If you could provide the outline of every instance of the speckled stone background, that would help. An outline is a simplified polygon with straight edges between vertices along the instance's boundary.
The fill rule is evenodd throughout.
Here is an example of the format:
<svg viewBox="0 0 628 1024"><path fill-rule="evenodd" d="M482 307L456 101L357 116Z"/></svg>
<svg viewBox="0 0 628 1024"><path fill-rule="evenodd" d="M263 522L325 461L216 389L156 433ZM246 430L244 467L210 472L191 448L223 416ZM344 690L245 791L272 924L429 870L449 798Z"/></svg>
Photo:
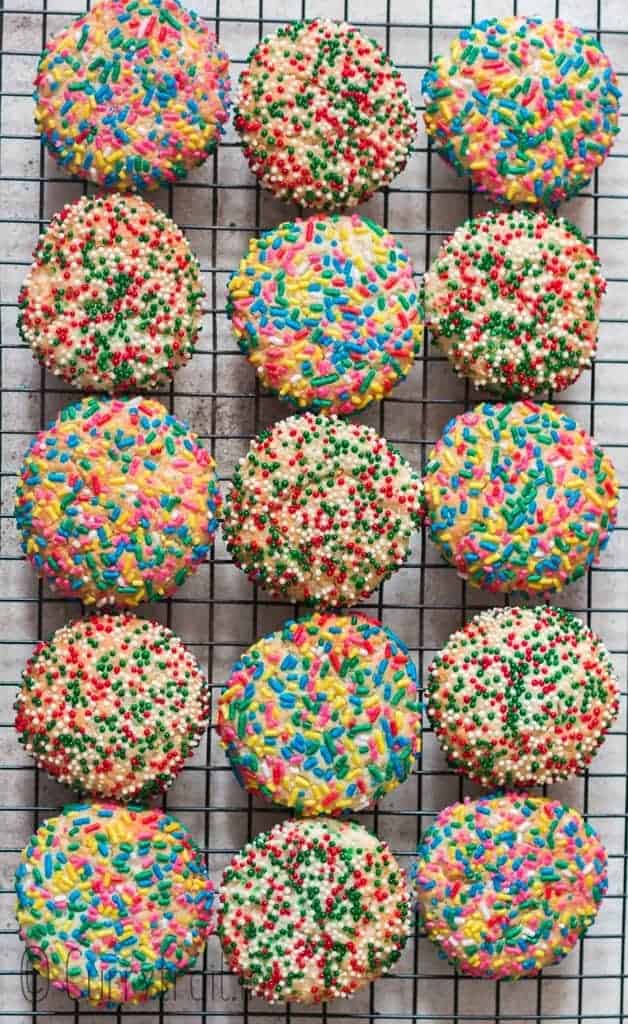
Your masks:
<svg viewBox="0 0 628 1024"><path fill-rule="evenodd" d="M205 962L164 1001L129 1012L89 1012L34 982L24 965L15 923L12 879L19 853L37 823L72 798L71 792L35 771L17 743L12 726L12 703L21 668L33 644L82 610L77 604L55 598L22 560L12 519L13 491L22 454L34 432L77 396L38 368L16 332L16 297L40 228L55 210L84 191L43 156L33 129L31 83L44 39L86 8L81 0L6 0L3 15L2 58L0 231L2 358L2 547L0 697L0 1012L8 1022L86 1021L183 1022L341 1021L506 1022L620 1022L628 1013L626 873L626 657L628 649L628 401L628 143L625 130L590 189L561 209L595 240L609 284L605 302L598 362L560 400L611 451L624 484L619 526L598 568L564 595L563 604L581 613L611 648L622 683L622 714L586 778L552 787L552 794L584 810L603 836L610 853L610 891L594 927L578 949L541 979L499 984L457 978L422 935L411 941L393 974L349 1002L335 1001L324 1010L276 1009L243 997L236 981L224 971L217 939L210 940ZM258 192L230 127L218 154L176 189L151 196L184 228L203 265L208 307L199 352L163 398L177 414L188 419L214 453L224 486L252 434L287 411L258 390L252 370L239 354L225 315L225 283L254 231L294 216L295 209ZM421 75L429 60L470 20L514 12L510 1L340 0L201 0L195 6L218 27L221 42L232 58L234 83L249 51L261 35L286 19L324 15L352 20L381 42L402 69L417 105ZM232 662L246 645L290 616L294 609L255 591L217 543L215 557L167 605L144 607L143 613L168 621L194 649L209 673L215 699ZM371 607L402 636L422 666L473 610L493 603L486 595L466 589L425 538L417 535L410 562L373 599ZM361 208L403 238L421 275L443 237L468 215L485 207L429 149L421 127L412 159L387 195L379 195ZM168 795L167 806L180 816L208 852L211 876L217 881L229 854L281 816L248 800L232 776L212 733ZM392 399L363 415L420 467L445 422L476 399L427 345L423 357ZM441 807L474 789L448 773L430 731L425 731L422 770L362 821L389 841L403 863L409 863L421 832ZM561 16L599 32L628 92L628 10L625 0L540 0L516 4L519 13Z"/></svg>

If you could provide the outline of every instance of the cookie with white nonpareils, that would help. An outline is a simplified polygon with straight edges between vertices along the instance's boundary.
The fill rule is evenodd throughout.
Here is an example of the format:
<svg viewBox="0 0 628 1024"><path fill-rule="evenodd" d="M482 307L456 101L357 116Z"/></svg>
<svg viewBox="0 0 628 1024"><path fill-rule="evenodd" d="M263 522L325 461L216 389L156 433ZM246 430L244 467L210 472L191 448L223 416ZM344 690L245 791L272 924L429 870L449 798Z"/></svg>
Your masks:
<svg viewBox="0 0 628 1024"><path fill-rule="evenodd" d="M248 453L239 463L225 500L222 527L227 546L234 560L251 579L275 595L324 607L347 606L367 596L406 561L414 531L421 525L421 479L399 452L371 428L336 417L308 414L282 420L253 440Z"/></svg>
<svg viewBox="0 0 628 1024"><path fill-rule="evenodd" d="M596 753L619 710L619 690L609 655L601 641L583 622L567 611L547 605L530 608L497 608L482 612L453 634L428 669L426 709L439 742L452 768L485 785L495 787L544 785L581 773Z"/></svg>
<svg viewBox="0 0 628 1024"><path fill-rule="evenodd" d="M255 839L233 858L223 874L217 931L227 962L249 991L271 1003L286 1001L310 1004L351 995L390 969L399 958L412 928L411 896L405 875L386 844L357 823L323 818L282 822Z"/></svg>
<svg viewBox="0 0 628 1024"><path fill-rule="evenodd" d="M590 364L597 347L600 306L606 283L600 272L600 261L579 230L562 218L525 210L491 211L465 222L443 244L424 279L424 298L427 327L459 376L467 378L478 388L486 388L506 396L532 395L550 389L559 391L571 385Z"/></svg>
<svg viewBox="0 0 628 1024"><path fill-rule="evenodd" d="M83 390L116 393L167 387L175 371L191 358L201 324L203 290L199 265L183 233L166 215L137 196L103 195L82 197L56 214L39 240L32 265L20 292L18 326L22 337L42 364L59 378Z"/></svg>
<svg viewBox="0 0 628 1024"><path fill-rule="evenodd" d="M313 209L330 210L353 207L393 180L406 164L416 131L415 110L402 77L380 46L349 24L321 18L310 21L294 21L266 37L253 49L240 80L235 120L251 170L274 195Z"/></svg>

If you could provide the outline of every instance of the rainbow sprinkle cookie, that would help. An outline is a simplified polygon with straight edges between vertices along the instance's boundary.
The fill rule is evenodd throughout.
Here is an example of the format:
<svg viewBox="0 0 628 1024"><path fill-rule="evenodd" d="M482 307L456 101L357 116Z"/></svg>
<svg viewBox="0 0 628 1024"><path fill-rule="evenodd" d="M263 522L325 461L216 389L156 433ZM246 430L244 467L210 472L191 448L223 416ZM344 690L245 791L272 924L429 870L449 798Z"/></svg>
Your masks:
<svg viewBox="0 0 628 1024"><path fill-rule="evenodd" d="M416 886L421 916L428 935L452 963L466 975L492 979L512 979L536 975L542 968L555 964L568 954L593 922L607 887L607 854L595 830L575 811L557 801L509 793L454 804L444 809L424 835L418 854Z"/></svg>
<svg viewBox="0 0 628 1024"><path fill-rule="evenodd" d="M251 579L276 596L323 606L349 605L367 596L405 562L414 530L420 526L421 479L401 455L370 427L329 416L308 413L281 421L252 441L247 457L241 459L224 504L223 533L234 561Z"/></svg>
<svg viewBox="0 0 628 1024"><path fill-rule="evenodd" d="M592 759L619 710L618 688L609 656L600 639L570 612L547 606L528 608L495 608L483 612L454 634L429 668L427 710L435 732L451 766L481 784L495 787L530 786L552 783L581 772Z"/></svg>
<svg viewBox="0 0 628 1024"><path fill-rule="evenodd" d="M165 215L136 196L81 197L58 212L38 241L33 264L20 293L18 326L23 339L46 367L62 379L82 389L118 393L166 386L177 368L185 364L192 355L201 322L200 300L203 294L199 265L180 229Z"/></svg>
<svg viewBox="0 0 628 1024"><path fill-rule="evenodd" d="M459 377L468 377L476 387L488 387L504 394L532 394L549 389L562 390L575 381L596 352L600 303L605 287L598 258L578 229L562 218L550 218L544 211L525 210L502 212L491 211L466 222L444 243L424 280L425 320Z"/></svg>
<svg viewBox="0 0 628 1024"><path fill-rule="evenodd" d="M351 995L388 970L398 960L411 930L411 898L404 873L385 843L356 823L323 818L315 820L284 821L246 846L223 873L217 931L228 963L247 989L271 1003L289 1001L310 1004Z"/></svg>
<svg viewBox="0 0 628 1024"><path fill-rule="evenodd" d="M450 420L431 453L425 469L423 487L431 537L446 561L474 586L497 592L522 591L538 595L560 590L584 575L606 545L617 518L619 485L612 461L577 422L551 405L522 401L511 404L483 404Z"/></svg>
<svg viewBox="0 0 628 1024"><path fill-rule="evenodd" d="M423 339L422 312L408 256L390 233L372 221L356 215L316 217L285 223L250 240L248 253L229 282L228 312L241 347L266 387L299 407L342 414L352 413L385 396L408 374Z"/></svg>
<svg viewBox="0 0 628 1024"><path fill-rule="evenodd" d="M597 38L561 20L545 22L538 18L511 17L487 19L462 31L446 55L437 57L423 79L422 89L426 104L425 126L439 153L461 175L470 175L475 189L505 201L554 205L578 193L604 161L619 130L619 102L621 95L615 74Z"/></svg>
<svg viewBox="0 0 628 1024"><path fill-rule="evenodd" d="M196 13L185 10L176 0L103 0L50 40L39 61L35 82L36 124L52 157L70 173L103 186L123 190L149 190L184 178L189 170L204 162L214 149L228 114L228 57L216 47L215 37Z"/></svg>
<svg viewBox="0 0 628 1024"><path fill-rule="evenodd" d="M58 630L48 642L38 644L24 671L16 705L15 725L21 744L50 775L82 792L121 800L142 799L169 787L206 731L209 715L209 690L195 658L169 629L156 622L142 620L130 614L102 614L70 623Z"/></svg>
<svg viewBox="0 0 628 1024"><path fill-rule="evenodd" d="M361 614L314 613L310 617L286 623L282 630L264 637L249 648L235 665L219 701L217 729L234 772L247 790L306 815L335 814L366 809L409 777L420 750L421 713L415 667L399 637L380 623Z"/></svg>
<svg viewBox="0 0 628 1024"><path fill-rule="evenodd" d="M293 22L261 40L249 55L249 64L242 73L235 122L251 169L265 187L279 197L315 209L351 208L388 184L404 169L417 128L414 108L402 77L379 45L347 23L318 19Z"/></svg>
<svg viewBox="0 0 628 1024"><path fill-rule="evenodd" d="M47 819L23 850L15 878L18 923L33 969L73 999L86 999L96 1006L144 1002L171 988L179 975L192 968L214 926L214 892L199 851L186 828L175 819L157 810L98 803L68 805L59 816Z"/></svg>
<svg viewBox="0 0 628 1024"><path fill-rule="evenodd" d="M97 606L112 604L129 607L170 595L207 556L217 524L216 517L220 500L215 481L213 460L186 425L156 401L147 398L106 400L93 397L63 409L55 422L35 437L25 456L16 493L15 513L24 551L38 573L63 594Z"/></svg>

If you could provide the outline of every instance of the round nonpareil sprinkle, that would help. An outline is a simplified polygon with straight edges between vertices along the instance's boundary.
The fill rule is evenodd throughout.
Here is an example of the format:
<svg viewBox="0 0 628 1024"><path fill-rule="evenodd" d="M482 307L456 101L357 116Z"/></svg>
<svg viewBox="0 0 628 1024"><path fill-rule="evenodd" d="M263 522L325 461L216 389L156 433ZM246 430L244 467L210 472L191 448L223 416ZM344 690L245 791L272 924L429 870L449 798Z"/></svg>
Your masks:
<svg viewBox="0 0 628 1024"><path fill-rule="evenodd" d="M416 669L403 644L389 628L361 614L314 613L310 617L286 623L282 630L262 638L249 648L235 665L219 701L217 729L235 773L246 789L268 800L293 808L300 814L335 814L367 808L408 778L420 749L421 718Z"/></svg>
<svg viewBox="0 0 628 1024"><path fill-rule="evenodd" d="M282 420L253 440L247 456L239 461L224 507L223 532L234 561L255 581L273 594L324 606L349 605L366 596L405 562L414 530L420 525L421 478L398 452L370 427L344 421L335 416L306 414Z"/></svg>
<svg viewBox="0 0 628 1024"><path fill-rule="evenodd" d="M263 39L251 52L248 65L242 73L235 123L252 171L260 178L262 185L279 197L316 209L350 208L391 182L405 166L416 131L416 116L408 91L400 74L380 46L347 23L318 19L309 22L295 21Z"/></svg>
<svg viewBox="0 0 628 1024"><path fill-rule="evenodd" d="M266 387L300 407L349 415L384 397L408 374L423 339L422 313L408 255L390 233L372 221L354 214L350 216L331 215L287 222L250 240L248 253L229 282L228 312L241 347Z"/></svg>
<svg viewBox="0 0 628 1024"><path fill-rule="evenodd" d="M532 394L549 389L562 390L575 381L596 352L600 302L605 288L597 255L577 229L566 220L528 209L505 212L491 211L466 222L444 243L424 280L426 322L457 373L479 387L487 387L505 394Z"/></svg>
<svg viewBox="0 0 628 1024"><path fill-rule="evenodd" d="M204 162L215 147L228 113L228 57L217 47L214 35L196 13L188 11L175 0L100 0L93 8L50 39L40 59L35 80L36 123L46 147L58 163L70 173L104 186L124 190L154 189L184 178L190 169Z"/></svg>
<svg viewBox="0 0 628 1024"><path fill-rule="evenodd" d="M535 975L543 968L556 963L569 953L593 922L607 887L607 854L595 830L575 811L557 801L509 793L451 805L443 810L421 840L416 868L416 887L421 917L429 937L439 946L442 953L464 974L491 979L512 979Z"/></svg>
<svg viewBox="0 0 628 1024"><path fill-rule="evenodd" d="M606 545L617 518L619 485L612 461L577 422L551 405L522 401L510 404L483 403L451 420L430 455L422 481L431 537L445 558L472 585L496 592L525 591L536 595L560 590L584 575Z"/></svg>
<svg viewBox="0 0 628 1024"><path fill-rule="evenodd" d="M252 993L270 1002L291 1001L310 1004L350 995L390 969L400 955L411 929L411 899L405 875L385 843L355 823L323 818L314 820L284 821L246 846L231 862L223 874L217 931L229 966Z"/></svg>
<svg viewBox="0 0 628 1024"><path fill-rule="evenodd" d="M23 339L46 367L69 383L85 390L120 392L167 386L175 370L190 359L200 327L202 288L199 265L180 229L164 214L136 196L108 195L81 198L56 214L38 242L32 266L20 293L18 326Z"/></svg>
<svg viewBox="0 0 628 1024"><path fill-rule="evenodd" d="M548 606L529 608L494 608L481 613L453 635L429 667L427 711L440 744L452 768L483 784L495 787L543 785L580 773L593 757L619 710L618 688L610 658L600 639L570 612Z"/></svg>
<svg viewBox="0 0 628 1024"><path fill-rule="evenodd" d="M209 689L195 657L170 630L163 625L124 613L117 615L101 614L64 625L47 642L39 644L24 670L16 704L15 725L19 740L40 766L57 779L83 792L116 799L145 798L168 787L180 772L184 762L204 736L209 716Z"/></svg>
<svg viewBox="0 0 628 1024"><path fill-rule="evenodd" d="M144 1002L172 988L178 976L193 966L214 926L214 892L200 853L186 828L172 817L158 810L104 803L70 805L58 816L43 823L22 853L15 880L18 925L34 970L73 999L86 999L96 1006Z"/></svg>
<svg viewBox="0 0 628 1024"><path fill-rule="evenodd" d="M425 125L439 153L461 175L470 174L474 188L501 200L554 205L578 193L604 161L619 130L619 103L621 95L617 78L597 38L559 19L550 21L516 16L488 19L463 30L445 55L437 57L423 79L422 88L426 104Z"/></svg>
<svg viewBox="0 0 628 1024"><path fill-rule="evenodd" d="M24 551L36 570L60 592L96 606L111 604L129 607L170 595L206 557L217 525L216 516L220 502L211 455L197 443L195 435L157 401L141 397L133 400L91 398L63 410L52 424L35 437L25 456L16 493L15 513Z"/></svg>

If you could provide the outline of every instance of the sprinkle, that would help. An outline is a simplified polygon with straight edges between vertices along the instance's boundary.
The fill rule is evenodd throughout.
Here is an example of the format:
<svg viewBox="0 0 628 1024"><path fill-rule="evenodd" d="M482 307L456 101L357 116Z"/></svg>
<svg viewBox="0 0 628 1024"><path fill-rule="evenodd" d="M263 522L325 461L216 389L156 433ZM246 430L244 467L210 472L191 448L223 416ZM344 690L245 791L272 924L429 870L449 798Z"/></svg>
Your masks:
<svg viewBox="0 0 628 1024"><path fill-rule="evenodd" d="M23 852L16 876L17 920L34 969L73 999L88 999L93 1006L111 1008L120 1003L139 1004L171 989L178 976L194 965L214 927L214 891L197 846L183 825L159 811L100 803L66 806L61 814L44 822ZM44 848L45 879L39 869Z"/></svg>
<svg viewBox="0 0 628 1024"><path fill-rule="evenodd" d="M619 485L612 461L582 428L551 405L522 401L511 404L484 403L450 421L430 454L423 479L424 499L429 519L430 534L446 561L474 586L497 592L521 591L538 595L559 591L586 571L605 547L617 519Z"/></svg>
<svg viewBox="0 0 628 1024"><path fill-rule="evenodd" d="M349 605L368 594L406 560L414 530L419 527L421 484L419 476L399 453L370 427L344 421L335 416L317 416L307 413L280 421L252 441L249 451L237 468L224 506L223 533L234 562L254 581L275 595L289 596L291 600L331 606Z"/></svg>
<svg viewBox="0 0 628 1024"><path fill-rule="evenodd" d="M102 614L72 622L59 629L48 642L38 644L22 675L22 685L15 704L17 737L30 755L53 777L81 791L121 800L146 798L169 787L205 733L209 716L209 687L194 657L167 627L123 613L118 615Z"/></svg>
<svg viewBox="0 0 628 1024"><path fill-rule="evenodd" d="M186 363L192 355L201 322L200 299L203 293L199 265L181 231L171 220L138 197L100 196L81 198L58 212L38 241L34 263L20 291L18 325L22 337L46 368L80 389L122 392L167 386L176 369Z"/></svg>
<svg viewBox="0 0 628 1024"><path fill-rule="evenodd" d="M427 711L440 744L452 768L486 786L501 787L544 785L580 774L594 756L619 710L618 688L610 658L600 639L569 611L547 606L498 608L482 612L451 637L429 667Z"/></svg>
<svg viewBox="0 0 628 1024"><path fill-rule="evenodd" d="M248 253L229 282L227 310L241 349L255 368L264 386L298 407L349 415L388 395L394 386L407 375L423 340L422 312L407 253L389 233L364 217L334 215L287 222L250 240Z"/></svg>
<svg viewBox="0 0 628 1024"><path fill-rule="evenodd" d="M557 963L573 949L582 934L592 925L607 887L607 854L595 830L575 811L553 800L509 793L453 804L442 811L423 837L414 874L421 918L428 935L447 959L467 975L495 980L534 976L543 968Z"/></svg>
<svg viewBox="0 0 628 1024"><path fill-rule="evenodd" d="M51 39L40 58L35 83L35 122L49 153L70 173L108 188L132 191L157 188L164 183L177 183L190 170L204 162L216 146L228 116L229 77L227 55L217 47L214 35L196 13L185 10L176 0L147 0L141 7L132 0L102 0Z"/></svg>
<svg viewBox="0 0 628 1024"><path fill-rule="evenodd" d="M403 644L392 631L375 620L358 613L347 616L316 612L307 618L286 622L282 629L259 640L242 655L229 676L219 700L217 730L237 779L250 791L307 815L365 810L407 778L419 755L421 718L416 673ZM380 751L373 736L387 724L391 743ZM234 708L246 708L244 729L234 728ZM269 741L268 726L282 737L282 748ZM350 776L339 785L336 768L340 765ZM275 695L278 672L281 678L280 699Z"/></svg>
<svg viewBox="0 0 628 1024"><path fill-rule="evenodd" d="M323 818L317 820L285 821L255 839L235 856L223 874L217 930L228 965L249 991L269 1002L319 1003L340 996L349 996L391 969L400 956L412 928L411 898L405 875L386 844L356 823Z"/></svg>
<svg viewBox="0 0 628 1024"><path fill-rule="evenodd" d="M422 90L426 105L424 118L427 131L440 155L461 175L470 174L474 188L506 202L554 205L580 192L606 157L619 130L619 94L617 78L597 38L559 19L551 21L515 16L487 19L464 30L444 56L437 56L423 78Z"/></svg>
<svg viewBox="0 0 628 1024"><path fill-rule="evenodd" d="M78 597L89 605L115 604L130 607L171 594L206 557L215 528L220 497L216 486L213 461L184 423L169 414L159 402L151 399L104 399L92 397L64 409L54 422L35 437L25 456L16 494L15 516L22 539L22 549L37 570L62 594ZM61 470L68 475L64 482L51 482L45 474ZM146 469L142 460L149 454L157 469ZM169 455L165 444L169 437L175 446L175 457Z"/></svg>
<svg viewBox="0 0 628 1024"><path fill-rule="evenodd" d="M308 22L296 20L263 39L252 51L240 79L240 93L234 121L252 171L276 196L315 209L350 208L365 200L396 177L405 166L417 130L415 111L403 78L379 45L345 22L317 19Z"/></svg>
<svg viewBox="0 0 628 1024"><path fill-rule="evenodd" d="M605 288L598 257L578 230L566 220L523 209L509 212L491 211L466 222L443 244L424 281L427 324L458 375L469 378L477 388L489 388L505 395L531 395L548 389L561 390L573 383L595 355L600 304Z"/></svg>

